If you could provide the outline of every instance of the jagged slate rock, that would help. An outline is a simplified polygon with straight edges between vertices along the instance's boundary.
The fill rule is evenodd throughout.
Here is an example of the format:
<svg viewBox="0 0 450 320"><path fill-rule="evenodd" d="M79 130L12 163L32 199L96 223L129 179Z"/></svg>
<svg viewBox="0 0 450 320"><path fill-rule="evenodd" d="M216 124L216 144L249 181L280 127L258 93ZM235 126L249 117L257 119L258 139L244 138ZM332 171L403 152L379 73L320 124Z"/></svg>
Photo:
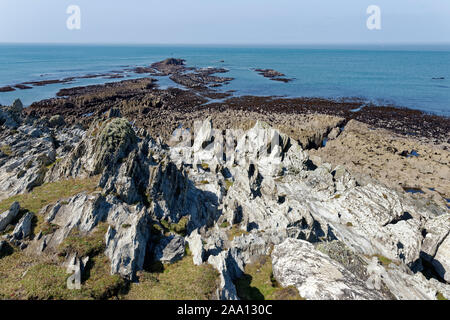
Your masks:
<svg viewBox="0 0 450 320"><path fill-rule="evenodd" d="M55 180L65 177L71 177L88 176L100 174L107 168L114 168L121 164L122 159L126 158L130 152L137 148L137 137L130 123L126 119L120 118L113 118L102 124L94 123L88 131L70 154L70 155L63 160L52 173L52 178Z"/></svg>
<svg viewBox="0 0 450 320"><path fill-rule="evenodd" d="M333 140L337 138L341 132L341 131L339 127L336 127L332 129L328 135L328 139L331 140Z"/></svg>
<svg viewBox="0 0 450 320"><path fill-rule="evenodd" d="M26 238L27 237L31 234L32 220L34 216L35 215L31 212L27 212L21 219L16 226L13 232L12 233L12 237L17 240L21 240Z"/></svg>
<svg viewBox="0 0 450 320"><path fill-rule="evenodd" d="M382 285L388 288L390 295L393 295L396 300L434 300L438 292L438 288L442 291L448 292L448 289L442 288L442 286L426 279L420 272L414 274L408 267L403 264L402 265L390 264L387 268L381 265L376 257L374 257L368 267L367 270L369 277L367 283L376 289L380 289Z"/></svg>
<svg viewBox="0 0 450 320"><path fill-rule="evenodd" d="M435 256L432 262L432 264L438 273L446 282L450 283L450 235L448 235L439 247Z"/></svg>
<svg viewBox="0 0 450 320"><path fill-rule="evenodd" d="M357 184L356 181L346 169L342 166L338 166L332 171L333 178L335 182L336 187L336 191L340 192L356 187Z"/></svg>
<svg viewBox="0 0 450 320"><path fill-rule="evenodd" d="M43 132L38 128L34 128L29 134L31 137L36 138L40 138L43 134Z"/></svg>
<svg viewBox="0 0 450 320"><path fill-rule="evenodd" d="M142 270L144 263L146 248L150 235L148 213L145 208L138 206L138 208L122 208L120 215L116 217L113 209L108 219L111 225L115 225L114 228L110 226L105 236L106 246L105 254L111 260L111 274L119 274L128 279L134 280L137 271ZM124 214L128 209L128 215Z"/></svg>
<svg viewBox="0 0 450 320"><path fill-rule="evenodd" d="M0 232L4 230L17 216L20 210L20 205L18 202L14 202L11 206L9 210L4 212L0 215Z"/></svg>
<svg viewBox="0 0 450 320"><path fill-rule="evenodd" d="M203 247L202 238L200 234L198 233L198 229L195 229L186 239L187 243L188 241L189 248L191 252L193 257L193 261L195 265L199 265L203 264L204 261L205 251Z"/></svg>
<svg viewBox="0 0 450 320"><path fill-rule="evenodd" d="M10 134L4 139L2 139L2 144L9 146L11 150L11 156L0 162L0 181L4 181L0 186L0 199L4 199L19 194L30 191L35 187L43 183L48 170L47 166L55 161L56 154L54 142L50 132L41 127L36 127L25 124L17 129L14 133Z"/></svg>
<svg viewBox="0 0 450 320"><path fill-rule="evenodd" d="M45 215L45 220L59 226L55 232L42 238L41 248L45 251L56 249L69 234L75 228L87 236L97 227L101 221L110 224L105 236L106 245L105 254L111 261L111 274L119 274L129 279L134 279L136 271L141 270L144 262L146 246L150 235L149 224L149 214L144 206L140 204L131 206L111 195L105 197L98 193L91 194L81 193L71 198L53 205L44 208L41 214Z"/></svg>
<svg viewBox="0 0 450 320"><path fill-rule="evenodd" d="M281 166L280 157L282 152L286 147L290 141L289 137L280 133L276 130L272 128L265 122L257 121L254 127L249 130L238 139L236 150L238 150L235 161L241 165L245 165L250 162L256 163L258 171L264 176L277 176L281 174Z"/></svg>
<svg viewBox="0 0 450 320"><path fill-rule="evenodd" d="M231 248L239 248L238 255L239 259L245 264L253 263L259 256L268 255L273 247L273 245L281 243L287 238L287 234L282 232L276 233L266 232L262 234L251 233L234 238L231 244Z"/></svg>
<svg viewBox="0 0 450 320"><path fill-rule="evenodd" d="M99 222L104 221L112 207L101 194L97 193L91 194L81 193L69 199L58 201L55 205L47 207L40 213L45 216L45 220L50 223L57 225L59 227L47 240L47 247L56 248L70 233L72 229L76 228L83 233L89 233L97 226Z"/></svg>
<svg viewBox="0 0 450 320"><path fill-rule="evenodd" d="M363 280L367 280L369 276L367 272L367 267L368 263L362 258L351 250L345 244L340 241L334 240L335 241L319 243L316 248L318 250L326 254L331 258L339 263L352 273L358 277Z"/></svg>
<svg viewBox="0 0 450 320"><path fill-rule="evenodd" d="M4 126L11 129L16 129L19 127L19 123L16 120L13 114L12 114L5 109L1 108L3 109L0 109L0 123Z"/></svg>
<svg viewBox="0 0 450 320"><path fill-rule="evenodd" d="M445 238L447 238L450 233L450 214L446 214L430 219L424 225L423 229L426 234L422 244L421 253L422 258L430 262L436 254L440 245L441 245Z"/></svg>
<svg viewBox="0 0 450 320"><path fill-rule="evenodd" d="M177 235L173 236L173 235L168 237L162 238L156 246L154 250L154 257L155 261L159 261L162 263L173 263L183 258L185 254L185 241L183 237Z"/></svg>
<svg viewBox="0 0 450 320"><path fill-rule="evenodd" d="M122 116L120 110L117 108L112 108L107 111L106 117L110 119L113 118L121 118Z"/></svg>
<svg viewBox="0 0 450 320"><path fill-rule="evenodd" d="M238 253L237 249L233 248L221 252L215 256L211 255L208 259L208 263L215 267L219 271L220 277L220 285L218 289L217 295L220 300L239 300L237 293L236 288L233 281L242 277L243 275L244 266L241 260L237 258Z"/></svg>
<svg viewBox="0 0 450 320"><path fill-rule="evenodd" d="M0 123L1 123L6 127L12 129L17 129L20 125L22 123L21 114L23 109L23 105L19 99L16 99L11 107L0 107Z"/></svg>
<svg viewBox="0 0 450 320"><path fill-rule="evenodd" d="M298 289L300 295L309 300L379 300L384 298L380 293L368 287L365 282L358 278L347 270L341 265L326 255L316 250L311 243L301 240L292 239L290 238L274 248L272 255L273 273L275 278L283 287L294 286Z"/></svg>
<svg viewBox="0 0 450 320"><path fill-rule="evenodd" d="M13 103L11 107L11 111L15 113L19 113L22 112L23 108L23 105L20 99L16 99Z"/></svg>

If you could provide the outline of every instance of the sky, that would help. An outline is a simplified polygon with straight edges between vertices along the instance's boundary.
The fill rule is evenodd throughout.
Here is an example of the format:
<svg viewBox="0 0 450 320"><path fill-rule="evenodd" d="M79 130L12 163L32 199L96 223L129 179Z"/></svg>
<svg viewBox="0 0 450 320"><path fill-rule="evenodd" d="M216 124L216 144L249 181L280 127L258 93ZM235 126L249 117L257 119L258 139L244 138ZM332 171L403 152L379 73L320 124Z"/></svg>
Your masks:
<svg viewBox="0 0 450 320"><path fill-rule="evenodd" d="M0 0L0 43L116 43L171 44L358 44L450 43L450 0L250 0L63 0ZM366 11L370 5L377 5L381 11L381 30L369 30L365 24L369 16ZM70 5L78 5L81 13L81 22L80 29L71 30L67 28L66 22L70 15L65 12Z"/></svg>

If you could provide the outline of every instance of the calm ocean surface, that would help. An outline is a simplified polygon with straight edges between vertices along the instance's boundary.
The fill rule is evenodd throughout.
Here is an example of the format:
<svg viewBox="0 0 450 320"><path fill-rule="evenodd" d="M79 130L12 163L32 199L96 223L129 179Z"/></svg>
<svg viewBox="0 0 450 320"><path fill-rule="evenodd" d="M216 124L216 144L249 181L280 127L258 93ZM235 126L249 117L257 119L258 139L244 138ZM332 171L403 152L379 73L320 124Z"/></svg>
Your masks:
<svg viewBox="0 0 450 320"><path fill-rule="evenodd" d="M0 49L0 87L17 84L28 81L59 79L72 76L102 73L138 66L144 66L169 57L184 58L189 66L206 67L211 66L228 68L230 72L223 75L237 78L228 85L222 86L221 91L236 90L235 95L273 95L291 97L324 97L328 98L357 97L378 104L392 104L421 110L450 117L450 47L384 48L364 47L327 49L300 47L213 47L156 46L68 45L13 45L1 44ZM27 105L39 100L52 97L62 88L124 80L123 79L78 79L69 84L57 84L5 93L0 93L0 104L9 104L18 97ZM264 78L253 71L252 68L272 68L295 80L289 83L280 83ZM177 86L166 77L159 78L161 87ZM146 76L128 73L126 78L134 78Z"/></svg>

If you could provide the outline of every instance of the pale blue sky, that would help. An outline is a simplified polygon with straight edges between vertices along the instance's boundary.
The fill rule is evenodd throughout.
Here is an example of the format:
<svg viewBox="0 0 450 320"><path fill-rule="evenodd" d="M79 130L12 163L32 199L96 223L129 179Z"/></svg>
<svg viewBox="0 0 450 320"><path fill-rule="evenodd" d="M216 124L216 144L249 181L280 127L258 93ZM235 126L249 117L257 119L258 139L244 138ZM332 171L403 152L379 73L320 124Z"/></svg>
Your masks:
<svg viewBox="0 0 450 320"><path fill-rule="evenodd" d="M368 43L372 44L389 43L450 43L450 0L263 0L90 0L0 0L0 42L116 43L189 44L293 44ZM382 15L382 31L369 31L366 27L366 8L372 4L380 6ZM66 28L66 8L73 3L81 8L81 30L71 31Z"/></svg>

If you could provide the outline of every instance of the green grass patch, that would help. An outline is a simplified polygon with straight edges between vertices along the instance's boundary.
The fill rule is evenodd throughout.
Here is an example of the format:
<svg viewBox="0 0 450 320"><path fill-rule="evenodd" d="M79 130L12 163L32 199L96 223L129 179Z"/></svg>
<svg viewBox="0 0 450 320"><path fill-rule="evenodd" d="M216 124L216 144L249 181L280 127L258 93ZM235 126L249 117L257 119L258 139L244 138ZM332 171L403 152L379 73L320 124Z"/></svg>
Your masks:
<svg viewBox="0 0 450 320"><path fill-rule="evenodd" d="M104 239L108 228L108 224L104 223L100 223L91 233L87 235L83 235L77 228L72 229L68 237L60 244L58 252L60 256L66 256L77 252L78 257L85 257L87 256L92 257L104 251L105 249Z"/></svg>
<svg viewBox="0 0 450 320"><path fill-rule="evenodd" d="M382 265L386 267L393 263L397 265L399 265L399 263L392 260L384 256L377 254L372 257L377 257L379 261Z"/></svg>
<svg viewBox="0 0 450 320"><path fill-rule="evenodd" d="M242 300L304 300L299 294L297 289L293 287L282 288L278 283L273 276L272 264L270 256L261 256L255 263L247 264L244 270L245 274L243 278L237 280L235 283L238 295Z"/></svg>
<svg viewBox="0 0 450 320"><path fill-rule="evenodd" d="M67 288L67 280L70 274L66 273L66 269L61 265L61 261L56 261L46 256L36 256L26 255L21 251L17 249L10 255L0 259L0 299L34 299L41 300L45 299L70 300L99 299L107 299L118 296L119 292L126 291L128 284L120 275L110 275L110 260L99 250L104 247L104 224L98 227L91 235L78 240L70 239L65 243L65 248L76 248L82 254L91 256L83 272L81 290L71 290ZM98 240L103 232L102 241Z"/></svg>
<svg viewBox="0 0 450 320"><path fill-rule="evenodd" d="M185 236L186 236L188 221L189 223L189 219L187 216L183 216L178 222L179 223L169 223L169 222L165 220L161 220L160 222L164 229L165 230L161 230L164 234L168 232L173 232L180 235ZM153 226L158 228L161 229L157 224Z"/></svg>
<svg viewBox="0 0 450 320"><path fill-rule="evenodd" d="M3 212L9 209L14 202L19 202L22 209L36 213L37 213L45 206L56 202L61 199L70 197L82 192L92 192L97 190L99 176L82 179L72 179L62 180L55 182L47 183L35 188L29 193L13 196L2 201L0 201L0 212ZM44 224L44 220L42 216L36 214L37 220L34 230L34 234L37 234L45 228Z"/></svg>
<svg viewBox="0 0 450 320"><path fill-rule="evenodd" d="M441 292L437 292L436 297L437 300L443 301L447 301L448 299L444 297L444 296Z"/></svg>
<svg viewBox="0 0 450 320"><path fill-rule="evenodd" d="M229 226L229 225L228 221L224 221L224 222L220 224L220 228L228 228Z"/></svg>
<svg viewBox="0 0 450 320"><path fill-rule="evenodd" d="M203 162L201 165L202 169L206 171L209 169L209 165L207 163Z"/></svg>
<svg viewBox="0 0 450 320"><path fill-rule="evenodd" d="M125 294L121 295L121 299L132 300L210 300L215 298L215 293L219 283L219 273L211 265L207 264L199 266L194 265L191 256L185 256L182 260L170 265L165 265L163 270L158 273L142 272L138 273L139 283L131 283L129 291Z"/></svg>
<svg viewBox="0 0 450 320"><path fill-rule="evenodd" d="M0 146L0 151L4 153L5 155L10 156L11 156L13 152L12 151L11 147L8 145L2 145L4 146Z"/></svg>
<svg viewBox="0 0 450 320"><path fill-rule="evenodd" d="M249 234L250 233L246 231L239 228L238 225L233 225L231 229L227 231L229 241L233 241L234 238L240 236Z"/></svg>
<svg viewBox="0 0 450 320"><path fill-rule="evenodd" d="M225 188L227 192L233 185L235 183L231 180L225 180Z"/></svg>

